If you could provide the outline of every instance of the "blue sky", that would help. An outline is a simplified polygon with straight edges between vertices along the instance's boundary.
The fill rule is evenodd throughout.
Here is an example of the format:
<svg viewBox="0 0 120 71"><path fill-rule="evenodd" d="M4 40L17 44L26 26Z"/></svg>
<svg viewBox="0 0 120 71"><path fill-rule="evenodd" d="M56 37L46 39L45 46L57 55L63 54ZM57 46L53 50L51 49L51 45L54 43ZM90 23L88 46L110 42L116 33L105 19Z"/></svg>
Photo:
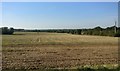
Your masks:
<svg viewBox="0 0 120 71"><path fill-rule="evenodd" d="M59 29L80 28L92 28L98 26L104 27L113 26L114 24L114 20L117 20L118 16L118 3L116 2L6 2L2 3L2 26L14 27L15 28L33 29Z"/></svg>

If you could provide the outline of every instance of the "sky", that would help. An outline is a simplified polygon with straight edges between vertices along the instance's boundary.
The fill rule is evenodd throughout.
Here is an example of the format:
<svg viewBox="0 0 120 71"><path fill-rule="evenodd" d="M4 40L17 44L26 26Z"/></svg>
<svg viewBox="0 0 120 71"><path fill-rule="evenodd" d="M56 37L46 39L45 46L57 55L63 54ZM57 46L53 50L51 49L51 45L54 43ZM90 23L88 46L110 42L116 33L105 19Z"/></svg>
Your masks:
<svg viewBox="0 0 120 71"><path fill-rule="evenodd" d="M118 2L120 0L0 0L3 2Z"/></svg>
<svg viewBox="0 0 120 71"><path fill-rule="evenodd" d="M106 27L113 26L115 19L117 22L118 18L118 3L116 2L3 2L2 5L2 23L0 26L4 26L16 28L33 29L73 29L78 28L93 28L97 26Z"/></svg>

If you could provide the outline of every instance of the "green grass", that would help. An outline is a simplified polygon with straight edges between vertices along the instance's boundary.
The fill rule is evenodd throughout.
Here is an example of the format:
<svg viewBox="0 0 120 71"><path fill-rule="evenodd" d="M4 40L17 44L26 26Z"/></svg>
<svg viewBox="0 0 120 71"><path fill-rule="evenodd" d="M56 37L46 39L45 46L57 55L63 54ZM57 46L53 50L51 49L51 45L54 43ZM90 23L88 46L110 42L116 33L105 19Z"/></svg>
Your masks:
<svg viewBox="0 0 120 71"><path fill-rule="evenodd" d="M98 69L89 68L85 67L87 68L83 68L71 69L36 69L38 70L34 69L29 70L23 69L19 69L17 70L13 69L9 69L7 70L8 69L4 70L1 71L120 71L120 67L118 67L114 69L109 69L105 67L98 68Z"/></svg>

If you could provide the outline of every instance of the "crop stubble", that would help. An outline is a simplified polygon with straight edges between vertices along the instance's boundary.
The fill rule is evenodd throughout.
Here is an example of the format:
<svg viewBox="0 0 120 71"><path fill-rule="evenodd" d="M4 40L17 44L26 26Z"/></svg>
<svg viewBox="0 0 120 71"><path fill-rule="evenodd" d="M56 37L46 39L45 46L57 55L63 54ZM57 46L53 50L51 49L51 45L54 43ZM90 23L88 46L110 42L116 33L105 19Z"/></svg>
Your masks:
<svg viewBox="0 0 120 71"><path fill-rule="evenodd" d="M2 53L3 61L3 69L7 69L5 68L12 69L12 68L19 69L23 68L26 69L32 69L49 68L72 68L87 65L106 65L117 64L118 62L118 38L113 37L97 36L76 35L57 33L21 33L24 35L17 35L19 33L16 33L16 35L9 35L3 35L3 49Z"/></svg>

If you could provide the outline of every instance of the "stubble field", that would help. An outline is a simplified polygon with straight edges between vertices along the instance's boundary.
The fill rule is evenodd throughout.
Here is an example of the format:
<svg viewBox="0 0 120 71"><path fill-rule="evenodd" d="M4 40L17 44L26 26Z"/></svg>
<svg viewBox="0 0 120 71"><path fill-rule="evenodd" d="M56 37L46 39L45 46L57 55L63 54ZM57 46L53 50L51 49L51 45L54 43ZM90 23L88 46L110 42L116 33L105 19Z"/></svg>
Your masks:
<svg viewBox="0 0 120 71"><path fill-rule="evenodd" d="M75 35L63 33L44 33L26 32L17 32L13 35L3 35L2 38L2 60L3 69L29 69L54 68L68 68L72 69L77 68L81 66L91 66L96 67L101 65L111 67L111 66L113 67L117 66L118 62L118 39L117 37L99 36L78 35Z"/></svg>

